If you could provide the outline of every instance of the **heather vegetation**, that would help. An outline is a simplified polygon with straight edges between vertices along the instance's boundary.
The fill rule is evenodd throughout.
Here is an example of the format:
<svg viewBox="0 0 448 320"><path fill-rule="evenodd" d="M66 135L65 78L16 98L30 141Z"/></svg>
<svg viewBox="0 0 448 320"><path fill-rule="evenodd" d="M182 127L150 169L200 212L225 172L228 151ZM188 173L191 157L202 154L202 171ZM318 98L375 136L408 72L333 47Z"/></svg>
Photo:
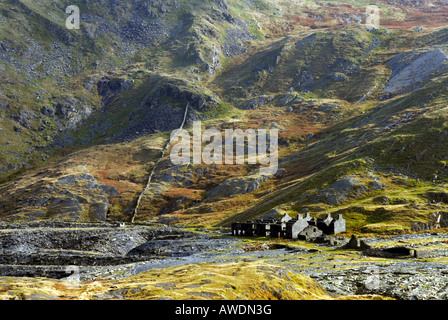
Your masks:
<svg viewBox="0 0 448 320"><path fill-rule="evenodd" d="M57 221L84 223L147 223L225 231L233 222L288 215L294 218L307 213L320 218L342 214L347 222L346 239L355 234L366 236L399 236L430 228L437 221L443 228L448 222L448 164L446 139L448 135L447 100L448 50L447 7L445 1L373 1L381 8L381 26L376 29L365 28L367 1L223 1L159 0L135 1L47 1L7 0L0 3L0 220L6 223ZM201 121L205 129L279 129L279 171L269 176L259 175L259 165L174 165L168 155L170 134L184 122L185 129L192 133L194 121ZM231 277L230 271L239 268L249 276L257 269L250 281L233 288L221 287L228 279L216 281L220 287L208 288L209 298L279 298L273 287L289 285L295 288L280 298L329 298L312 280L283 274L263 292L251 292L252 285L273 275L255 262L243 265L221 264L222 277ZM170 298L197 297L187 289L197 285L208 287L209 281L198 284L188 277L196 273L196 265L183 270L169 269L169 273L186 272L186 281L176 295L163 289L163 284L138 284L142 279L137 275L127 297L140 298L170 294ZM69 31L65 25L69 4L80 7L81 28ZM109 283L100 283L80 289L86 298L108 293ZM48 295L66 290L57 283L47 282ZM314 288L305 294L301 291L304 285ZM173 282L168 275L165 283Z"/></svg>

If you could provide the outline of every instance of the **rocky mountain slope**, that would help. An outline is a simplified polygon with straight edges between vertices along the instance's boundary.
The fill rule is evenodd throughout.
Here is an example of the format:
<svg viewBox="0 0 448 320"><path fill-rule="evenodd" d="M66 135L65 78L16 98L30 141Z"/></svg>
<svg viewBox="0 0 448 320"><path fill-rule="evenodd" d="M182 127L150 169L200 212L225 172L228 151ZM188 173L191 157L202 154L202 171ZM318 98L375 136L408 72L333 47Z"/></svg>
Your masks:
<svg viewBox="0 0 448 320"><path fill-rule="evenodd" d="M445 182L448 177L445 140L447 133L446 105L447 55L446 2L376 1L382 12L381 28L369 31L365 26L367 3L359 2L311 1L301 4L285 1L132 1L101 0L93 3L8 0L0 3L0 129L0 174L0 219L8 221L61 220L80 221L131 221L137 201L157 163L152 181L143 196L136 221L227 226L233 221L288 213L293 216L308 212L314 215L345 214L349 230L361 232L401 232L415 229L441 216L443 224L448 218ZM252 128L279 129L279 171L271 177L260 176L255 165L173 165L168 157L159 159L172 131L181 125L188 105L185 127L190 131L193 121L202 120L205 128ZM65 28L66 8L70 4L78 5L81 13L81 29L72 31Z"/></svg>

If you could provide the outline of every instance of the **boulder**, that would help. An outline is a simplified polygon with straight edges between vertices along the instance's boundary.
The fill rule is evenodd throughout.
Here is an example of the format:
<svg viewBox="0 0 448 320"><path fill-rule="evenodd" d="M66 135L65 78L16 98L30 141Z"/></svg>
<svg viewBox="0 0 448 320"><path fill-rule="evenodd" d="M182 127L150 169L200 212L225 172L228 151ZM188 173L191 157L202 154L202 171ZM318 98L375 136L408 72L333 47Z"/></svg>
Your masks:
<svg viewBox="0 0 448 320"><path fill-rule="evenodd" d="M375 198L371 201L376 204L388 205L391 201L391 199L389 197L385 196L380 196Z"/></svg>

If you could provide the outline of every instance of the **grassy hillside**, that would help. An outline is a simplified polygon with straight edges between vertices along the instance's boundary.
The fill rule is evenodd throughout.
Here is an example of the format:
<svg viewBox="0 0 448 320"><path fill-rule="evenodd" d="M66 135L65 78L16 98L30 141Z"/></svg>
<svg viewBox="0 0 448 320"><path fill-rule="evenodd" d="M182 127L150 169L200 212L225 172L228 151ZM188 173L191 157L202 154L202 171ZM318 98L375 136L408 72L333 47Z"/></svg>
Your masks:
<svg viewBox="0 0 448 320"><path fill-rule="evenodd" d="M194 120L203 120L204 128L279 129L280 171L267 180L256 175L257 166L195 165L174 167L167 157L160 162L139 213L139 222L152 220L167 223L229 226L232 221L257 218L269 213L297 215L308 212L316 216L343 213L351 230L367 232L409 232L414 222L427 222L448 213L443 200L448 173L444 140L447 132L446 99L448 30L444 27L446 8L439 3L413 6L405 2L376 1L382 12L382 24L378 30L368 30L362 25L367 2L305 1L298 4L288 1L147 1L122 2L114 6L107 0L94 2L72 1L81 11L81 30L66 30L65 23L67 2L11 1L0 3L0 77L0 180L0 218L8 220L57 219L130 221L138 198L173 131L179 127L188 104L186 127L189 131Z"/></svg>
<svg viewBox="0 0 448 320"><path fill-rule="evenodd" d="M127 300L157 300L164 299L187 300L343 300L347 299L364 300L378 300L384 298L375 296L339 297L333 297L328 295L321 286L308 277L292 273L276 266L268 265L262 263L242 263L189 265L149 271L144 273L117 281L98 280L93 282L73 284L67 281L60 281L45 279L24 279L4 278L5 290L0 293L1 299L7 299L80 300L113 300L121 298Z"/></svg>

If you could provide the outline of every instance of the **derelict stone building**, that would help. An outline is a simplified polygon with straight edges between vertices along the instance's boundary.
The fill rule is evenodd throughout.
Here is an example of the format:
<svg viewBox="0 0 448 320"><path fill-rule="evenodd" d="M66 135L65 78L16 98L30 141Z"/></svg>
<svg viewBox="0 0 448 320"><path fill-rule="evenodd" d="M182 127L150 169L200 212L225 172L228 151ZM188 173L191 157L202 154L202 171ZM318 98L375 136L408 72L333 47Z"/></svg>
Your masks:
<svg viewBox="0 0 448 320"><path fill-rule="evenodd" d="M333 219L329 213L328 217L325 219L313 219L308 214L304 219L302 215L298 215L298 219L288 221L286 228L286 238L291 239L303 239L316 238L323 235L331 235L340 233L346 231L346 223L341 214L340 216L339 214L338 219Z"/></svg>
<svg viewBox="0 0 448 320"><path fill-rule="evenodd" d="M249 221L245 223L236 223L232 224L232 235L237 236L252 236L293 239L300 239L304 240L313 239L325 235L334 235L346 231L346 221L340 214L337 219L333 219L329 213L327 219L312 219L308 213L305 218L300 214L297 219L294 219L287 214L281 219L279 220L265 220Z"/></svg>

